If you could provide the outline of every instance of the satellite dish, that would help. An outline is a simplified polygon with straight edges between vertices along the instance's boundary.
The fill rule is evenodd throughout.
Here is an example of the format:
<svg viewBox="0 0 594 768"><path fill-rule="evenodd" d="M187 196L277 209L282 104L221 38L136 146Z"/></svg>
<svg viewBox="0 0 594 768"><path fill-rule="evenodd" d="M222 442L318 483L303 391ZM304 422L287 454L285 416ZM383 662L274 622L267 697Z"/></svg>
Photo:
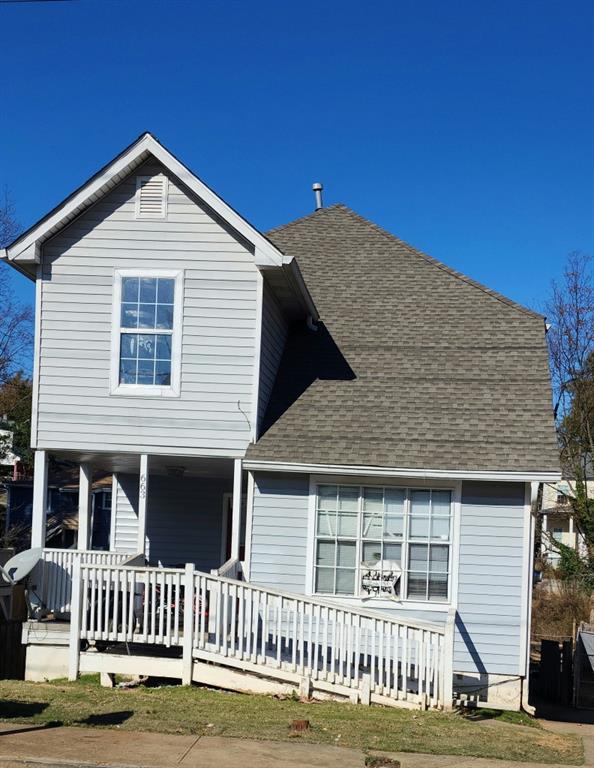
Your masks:
<svg viewBox="0 0 594 768"><path fill-rule="evenodd" d="M33 548L17 554L10 558L0 570L2 576L6 582L14 584L23 580L31 573L42 557L43 548Z"/></svg>

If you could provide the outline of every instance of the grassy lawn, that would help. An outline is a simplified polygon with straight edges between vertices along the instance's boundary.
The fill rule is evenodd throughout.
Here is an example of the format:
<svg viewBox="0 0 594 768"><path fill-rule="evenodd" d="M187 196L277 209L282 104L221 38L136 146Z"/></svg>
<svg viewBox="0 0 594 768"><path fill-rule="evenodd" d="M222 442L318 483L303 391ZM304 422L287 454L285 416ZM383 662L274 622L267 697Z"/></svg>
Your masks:
<svg viewBox="0 0 594 768"><path fill-rule="evenodd" d="M579 738L549 733L525 716L484 712L471 716L360 706L332 702L302 703L297 700L222 692L198 687L184 688L180 686L142 687L131 689L103 689L94 675L73 683L26 683L14 681L0 681L0 720L36 724L52 723L186 734L220 735L242 738L279 740L296 739L306 742L333 744L365 750L404 751L500 758L521 761L557 762L582 764L582 746ZM290 723L296 719L308 719L311 725L310 730L297 735L290 732Z"/></svg>

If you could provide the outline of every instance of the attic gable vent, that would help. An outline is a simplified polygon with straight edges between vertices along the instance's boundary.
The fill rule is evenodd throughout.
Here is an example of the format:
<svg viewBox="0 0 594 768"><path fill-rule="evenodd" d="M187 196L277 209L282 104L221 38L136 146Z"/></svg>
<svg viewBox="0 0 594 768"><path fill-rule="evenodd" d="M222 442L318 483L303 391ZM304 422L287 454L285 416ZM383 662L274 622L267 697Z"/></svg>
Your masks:
<svg viewBox="0 0 594 768"><path fill-rule="evenodd" d="M167 214L167 177L163 175L158 175L154 176L138 176L136 187L136 218L165 218Z"/></svg>

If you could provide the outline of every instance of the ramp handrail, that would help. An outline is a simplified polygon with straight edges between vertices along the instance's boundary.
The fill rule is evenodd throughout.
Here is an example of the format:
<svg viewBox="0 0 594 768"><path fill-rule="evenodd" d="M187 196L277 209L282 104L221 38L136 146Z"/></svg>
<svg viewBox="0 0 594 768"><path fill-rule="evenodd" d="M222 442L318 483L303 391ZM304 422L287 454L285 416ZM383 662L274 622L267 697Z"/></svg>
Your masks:
<svg viewBox="0 0 594 768"><path fill-rule="evenodd" d="M312 685L354 696L359 700L400 701L422 706L450 706L453 626L417 621L308 596L287 593L199 571L190 563L183 569L91 563L78 559L74 566L71 635L71 676L77 676L80 640L176 647L182 648L185 683L191 680L194 659L218 663L269 677L303 681L306 690Z"/></svg>

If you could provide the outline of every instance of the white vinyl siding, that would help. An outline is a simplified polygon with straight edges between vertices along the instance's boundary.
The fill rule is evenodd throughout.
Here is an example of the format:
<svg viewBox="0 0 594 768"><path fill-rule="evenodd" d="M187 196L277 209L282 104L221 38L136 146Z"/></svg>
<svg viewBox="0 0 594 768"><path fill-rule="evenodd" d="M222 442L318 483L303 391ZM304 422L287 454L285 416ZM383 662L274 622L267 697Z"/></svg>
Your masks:
<svg viewBox="0 0 594 768"><path fill-rule="evenodd" d="M523 570L526 549L529 545L524 532L524 483L463 482L460 509L459 563L452 563L453 570L458 570L457 611L454 670L463 677L465 672L482 675L524 675L524 659L522 655L523 590L530 587L524 583ZM257 472L255 482L251 531L247 534L251 539L250 579L254 584L308 594L308 520L315 522L310 517L308 476ZM382 598L365 599L359 596L334 596L329 598L341 604L371 607L389 615L445 623L448 605L440 603L401 602Z"/></svg>
<svg viewBox="0 0 594 768"><path fill-rule="evenodd" d="M251 412L253 382L258 275L253 255L241 240L171 178L168 185L168 217L165 221L135 220L135 174L131 176L43 246L40 314L38 448L116 450L143 453L243 456L252 434L244 414ZM184 272L180 389L179 397L110 397L111 331L114 295L114 275L116 270L168 270ZM162 167L154 163L142 167L143 174L162 172Z"/></svg>
<svg viewBox="0 0 594 768"><path fill-rule="evenodd" d="M138 549L138 476L127 474L119 473L116 480L115 513L115 520L112 525L114 533L114 541L112 545L116 552L137 553Z"/></svg>
<svg viewBox="0 0 594 768"><path fill-rule="evenodd" d="M525 673L525 660L520 654L522 627L525 620L523 604L523 590L531 587L524 581L524 557L529 543L526 539L524 527L524 483L492 483L464 482L462 490L462 507L459 556L458 619L456 627L454 665L455 670L462 672L521 675Z"/></svg>

